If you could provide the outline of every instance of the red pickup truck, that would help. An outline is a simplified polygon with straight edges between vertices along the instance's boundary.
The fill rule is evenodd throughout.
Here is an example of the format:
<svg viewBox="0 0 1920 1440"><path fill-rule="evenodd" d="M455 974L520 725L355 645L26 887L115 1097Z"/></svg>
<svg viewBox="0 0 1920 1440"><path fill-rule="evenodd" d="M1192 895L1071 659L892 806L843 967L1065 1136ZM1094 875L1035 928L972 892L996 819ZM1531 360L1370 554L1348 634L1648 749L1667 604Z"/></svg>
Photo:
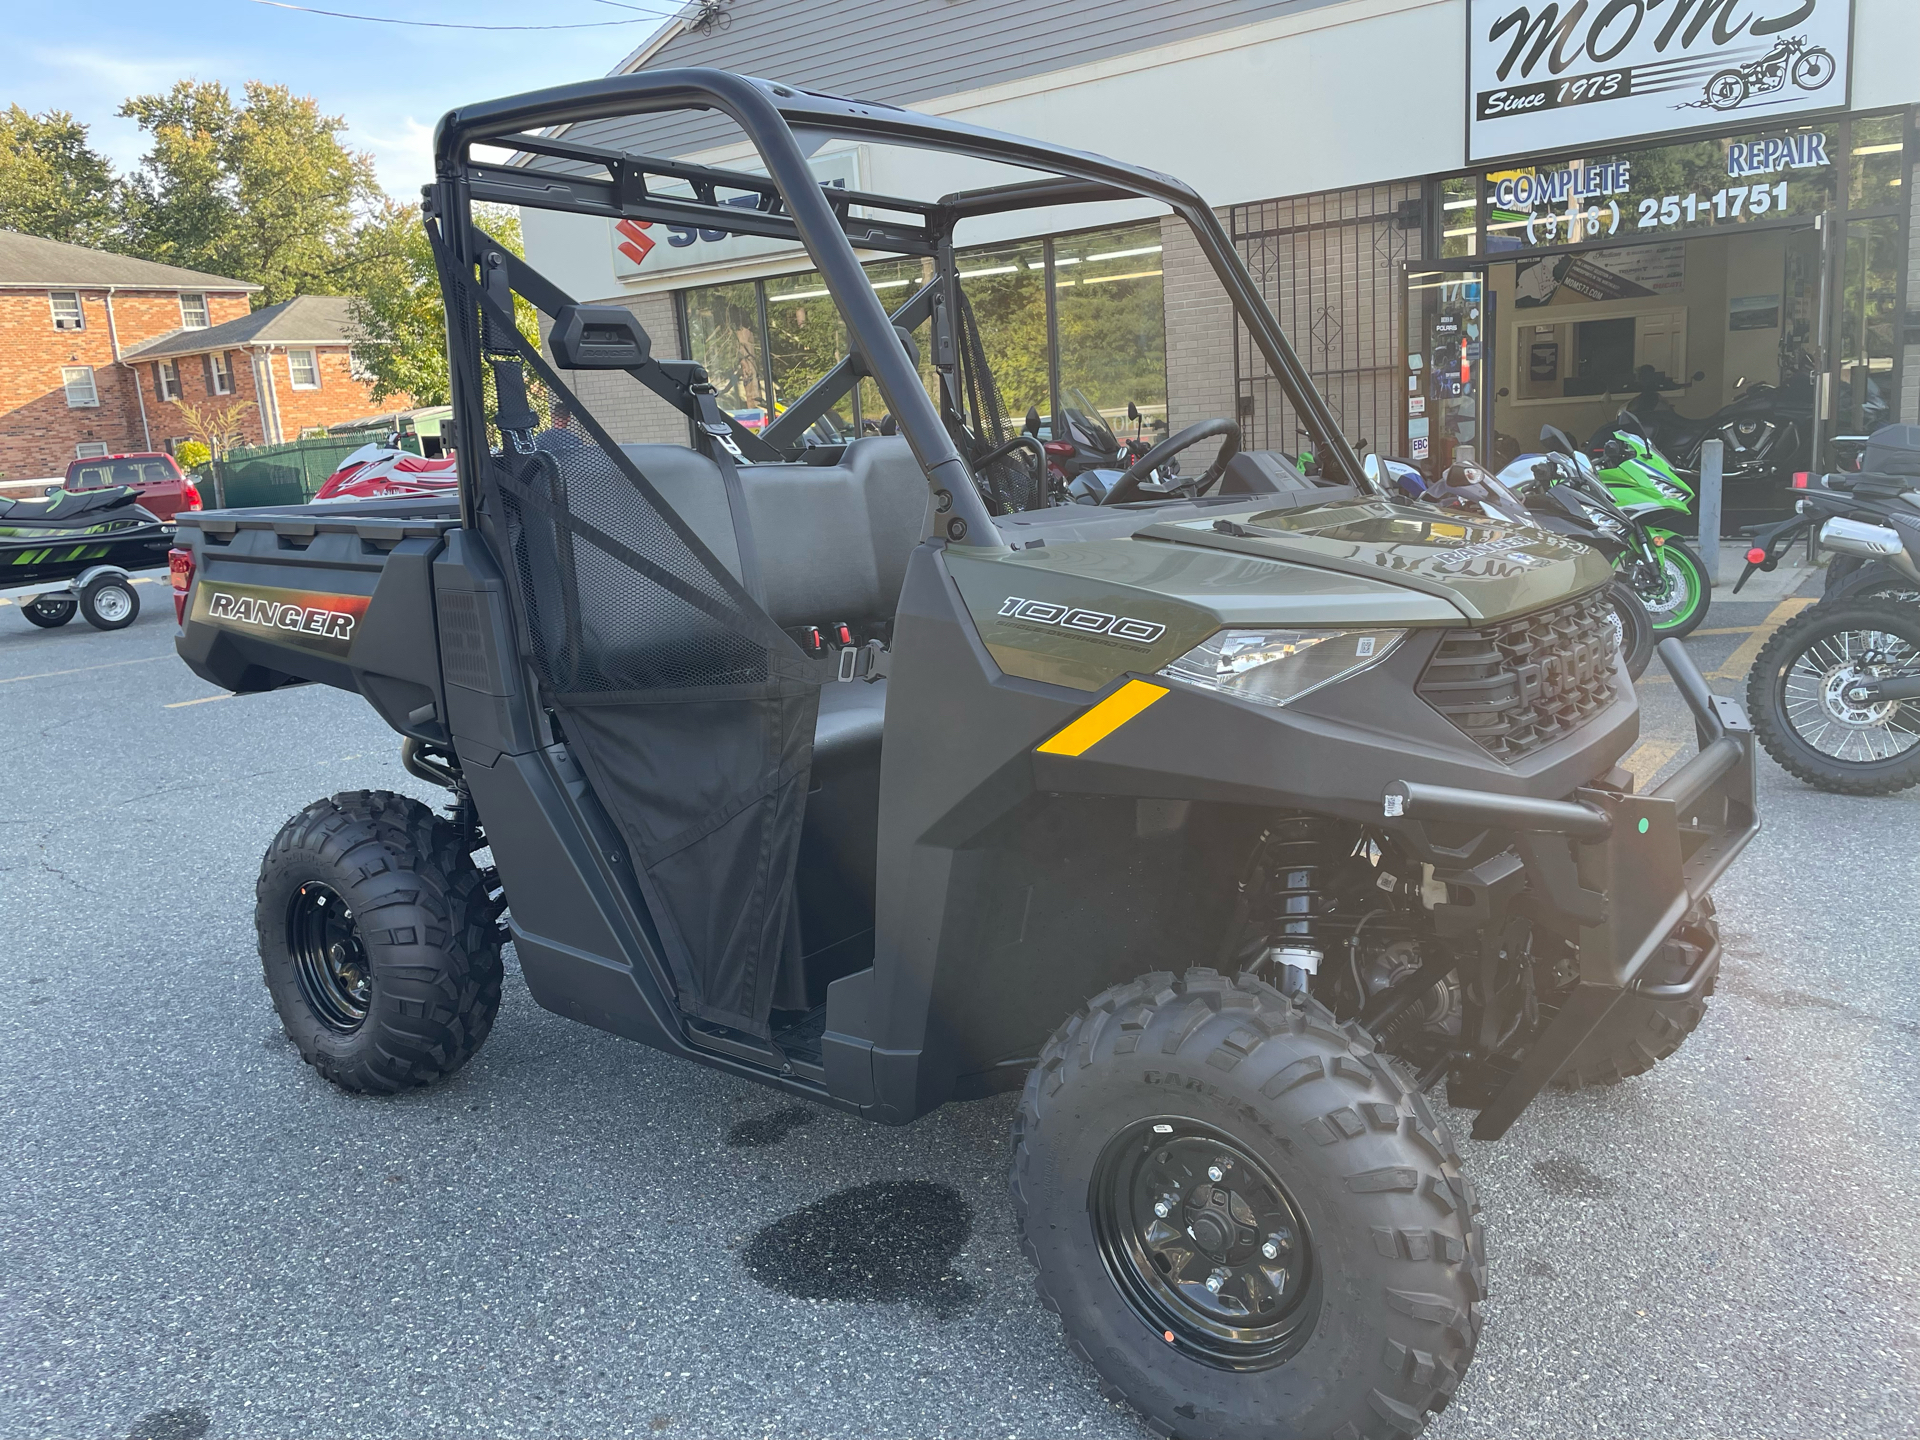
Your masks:
<svg viewBox="0 0 1920 1440"><path fill-rule="evenodd" d="M163 522L172 520L179 512L202 510L202 497L171 456L160 452L142 452L75 460L69 464L62 488L73 492L129 485L139 492L139 504Z"/></svg>

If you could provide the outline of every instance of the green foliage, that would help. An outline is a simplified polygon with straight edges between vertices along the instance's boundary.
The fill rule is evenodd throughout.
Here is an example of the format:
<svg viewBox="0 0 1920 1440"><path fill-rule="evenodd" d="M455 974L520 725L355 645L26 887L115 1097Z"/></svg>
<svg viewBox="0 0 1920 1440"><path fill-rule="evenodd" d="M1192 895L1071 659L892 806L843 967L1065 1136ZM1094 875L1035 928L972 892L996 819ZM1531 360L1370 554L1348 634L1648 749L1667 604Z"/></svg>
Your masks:
<svg viewBox="0 0 1920 1440"><path fill-rule="evenodd" d="M51 110L33 116L16 104L0 115L0 228L72 244L100 247L110 244L120 186L109 161L89 145L89 128L66 111Z"/></svg>
<svg viewBox="0 0 1920 1440"><path fill-rule="evenodd" d="M267 306L305 293L336 294L351 289L355 219L380 201L371 156L351 151L340 140L344 119L321 114L315 102L283 87L250 80L239 105L219 83L182 80L166 93L132 97L119 110L150 136L148 153L127 184L126 229L134 252L154 260L259 283L264 287L256 303Z"/></svg>
<svg viewBox="0 0 1920 1440"><path fill-rule="evenodd" d="M174 453L175 460L182 470L192 472L212 459L210 447L200 441L188 440L176 446Z"/></svg>
<svg viewBox="0 0 1920 1440"><path fill-rule="evenodd" d="M450 397L445 311L438 276L419 206L388 201L356 234L347 267L354 281L350 312L362 335L353 347L354 357L373 378L373 399L376 404L396 396L407 396L415 407L447 404ZM524 254L517 211L483 205L474 207L475 223L514 255ZM516 295L516 318L523 336L538 343L538 316L530 304Z"/></svg>

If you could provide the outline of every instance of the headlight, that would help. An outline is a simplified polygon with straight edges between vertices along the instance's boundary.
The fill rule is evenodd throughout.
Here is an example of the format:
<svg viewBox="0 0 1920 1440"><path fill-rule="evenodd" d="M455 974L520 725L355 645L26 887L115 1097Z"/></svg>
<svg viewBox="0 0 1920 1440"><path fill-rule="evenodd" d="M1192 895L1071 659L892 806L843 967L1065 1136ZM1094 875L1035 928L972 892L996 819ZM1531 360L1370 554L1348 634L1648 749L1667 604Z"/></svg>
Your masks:
<svg viewBox="0 0 1920 1440"><path fill-rule="evenodd" d="M1385 659L1405 636L1404 629L1344 630L1265 629L1220 631L1164 668L1159 674L1278 708L1322 687L1371 667Z"/></svg>

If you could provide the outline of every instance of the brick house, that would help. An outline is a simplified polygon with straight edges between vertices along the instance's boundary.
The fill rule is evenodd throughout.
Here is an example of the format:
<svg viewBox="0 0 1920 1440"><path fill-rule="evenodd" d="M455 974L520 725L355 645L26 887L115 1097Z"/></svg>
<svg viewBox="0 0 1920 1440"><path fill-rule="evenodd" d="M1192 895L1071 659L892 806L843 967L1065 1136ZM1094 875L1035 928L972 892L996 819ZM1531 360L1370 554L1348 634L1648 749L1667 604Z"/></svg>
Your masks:
<svg viewBox="0 0 1920 1440"><path fill-rule="evenodd" d="M244 420L251 444L294 439L306 432L410 406L410 398L400 394L377 406L371 399L372 381L360 376L349 351L355 331L348 297L302 296L201 329L187 327L123 349L123 363L136 368L154 414L155 438L170 445L184 436L175 400L197 405L229 396L253 402Z"/></svg>
<svg viewBox="0 0 1920 1440"><path fill-rule="evenodd" d="M368 417L409 403L404 395L374 406L369 382L356 377L349 353L351 322L345 297L302 297L255 312L250 299L260 287L246 282L0 230L0 480L61 476L72 459L101 454L170 449L189 435L176 402L229 396L250 404L239 420L251 444L295 438L305 429Z"/></svg>

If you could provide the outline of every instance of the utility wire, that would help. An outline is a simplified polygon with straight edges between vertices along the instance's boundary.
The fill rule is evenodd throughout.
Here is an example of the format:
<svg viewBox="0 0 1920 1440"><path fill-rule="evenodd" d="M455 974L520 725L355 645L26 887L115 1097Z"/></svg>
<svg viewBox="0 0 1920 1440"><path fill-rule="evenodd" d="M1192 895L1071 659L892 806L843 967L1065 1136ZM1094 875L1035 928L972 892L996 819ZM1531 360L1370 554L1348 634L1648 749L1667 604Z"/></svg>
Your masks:
<svg viewBox="0 0 1920 1440"><path fill-rule="evenodd" d="M494 25L425 21L340 12L291 3L287 0L252 0L252 2L280 9L337 18L420 28L435 28L471 31L545 31L616 27L675 18L678 12L639 12L640 7L622 5L617 8L633 9L640 13L639 18L562 24Z"/></svg>

